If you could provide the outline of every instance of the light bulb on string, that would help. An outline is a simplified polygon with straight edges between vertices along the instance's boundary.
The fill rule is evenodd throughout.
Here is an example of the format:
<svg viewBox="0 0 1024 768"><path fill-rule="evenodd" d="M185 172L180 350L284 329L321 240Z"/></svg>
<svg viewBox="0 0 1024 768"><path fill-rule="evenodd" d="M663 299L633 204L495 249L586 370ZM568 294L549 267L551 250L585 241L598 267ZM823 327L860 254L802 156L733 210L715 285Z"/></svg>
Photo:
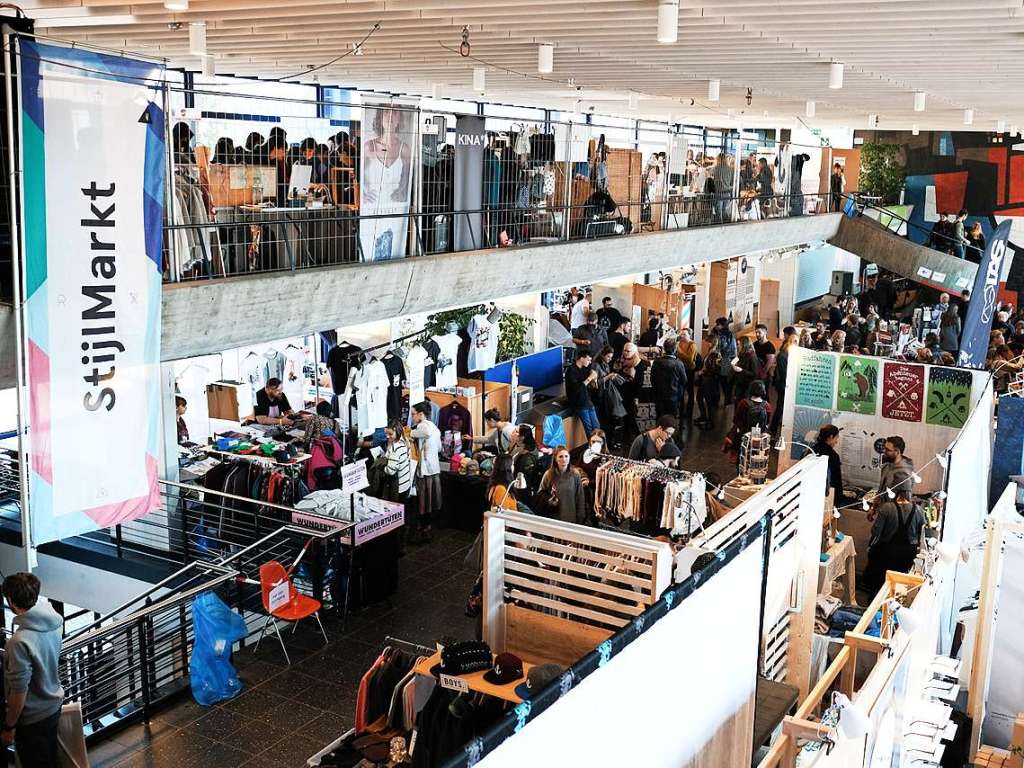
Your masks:
<svg viewBox="0 0 1024 768"><path fill-rule="evenodd" d="M861 505L863 510L865 511L869 511L871 507L871 506L869 502L866 498L864 500L863 498Z"/></svg>
<svg viewBox="0 0 1024 768"><path fill-rule="evenodd" d="M887 488L886 491L886 495L888 499L894 499L895 497L895 492L891 489L893 488Z"/></svg>
<svg viewBox="0 0 1024 768"><path fill-rule="evenodd" d="M923 481L922 480L921 476L915 472L915 473L912 474L912 482L915 484L919 484Z"/></svg>
<svg viewBox="0 0 1024 768"><path fill-rule="evenodd" d="M937 453L935 456L935 460L939 463L942 468L945 469L948 467L948 458L946 454Z"/></svg>

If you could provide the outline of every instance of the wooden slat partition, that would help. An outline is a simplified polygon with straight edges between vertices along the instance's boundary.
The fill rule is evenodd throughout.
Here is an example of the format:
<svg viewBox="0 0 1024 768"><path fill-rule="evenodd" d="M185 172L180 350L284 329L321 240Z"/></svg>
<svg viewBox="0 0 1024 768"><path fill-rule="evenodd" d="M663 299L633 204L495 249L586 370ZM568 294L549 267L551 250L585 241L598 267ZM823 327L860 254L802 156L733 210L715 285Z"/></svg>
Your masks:
<svg viewBox="0 0 1024 768"><path fill-rule="evenodd" d="M495 652L509 651L532 663L556 662L569 665L654 603L671 582L672 550L667 543L514 512L489 512L485 517L484 588L484 638Z"/></svg>

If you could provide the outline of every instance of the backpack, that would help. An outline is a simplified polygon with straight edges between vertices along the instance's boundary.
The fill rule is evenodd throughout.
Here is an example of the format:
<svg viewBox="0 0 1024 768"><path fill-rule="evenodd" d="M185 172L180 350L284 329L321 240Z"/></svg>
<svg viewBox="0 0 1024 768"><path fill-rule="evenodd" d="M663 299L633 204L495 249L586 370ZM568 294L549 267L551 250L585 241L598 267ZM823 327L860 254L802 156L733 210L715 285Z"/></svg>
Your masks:
<svg viewBox="0 0 1024 768"><path fill-rule="evenodd" d="M769 422L768 411L768 405L766 400L756 401L748 398L748 408L746 416L746 431L749 432L755 427L759 427L762 431L766 431Z"/></svg>

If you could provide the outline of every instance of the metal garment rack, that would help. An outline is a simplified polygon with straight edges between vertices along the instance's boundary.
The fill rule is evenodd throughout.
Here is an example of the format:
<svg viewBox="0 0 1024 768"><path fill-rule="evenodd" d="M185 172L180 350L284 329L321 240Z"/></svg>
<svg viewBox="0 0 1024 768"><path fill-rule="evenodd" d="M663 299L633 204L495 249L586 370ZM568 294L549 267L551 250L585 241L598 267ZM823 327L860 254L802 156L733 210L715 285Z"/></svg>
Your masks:
<svg viewBox="0 0 1024 768"><path fill-rule="evenodd" d="M433 655L437 652L437 648L424 645L388 635L384 638L385 645L400 645L404 646L408 649L429 655Z"/></svg>

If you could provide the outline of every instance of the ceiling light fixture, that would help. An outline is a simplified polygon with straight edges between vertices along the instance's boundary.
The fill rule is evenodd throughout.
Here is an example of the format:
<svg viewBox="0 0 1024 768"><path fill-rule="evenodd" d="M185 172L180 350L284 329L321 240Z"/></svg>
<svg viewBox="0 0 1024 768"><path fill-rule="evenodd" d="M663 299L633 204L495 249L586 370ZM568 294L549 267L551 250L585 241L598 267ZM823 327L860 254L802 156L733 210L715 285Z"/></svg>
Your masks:
<svg viewBox="0 0 1024 768"><path fill-rule="evenodd" d="M676 43L678 39L678 22L679 0L660 0L658 10L658 18L657 39L658 43L665 44L669 44Z"/></svg>
<svg viewBox="0 0 1024 768"><path fill-rule="evenodd" d="M1006 121L1003 119L998 119L996 126L996 131L998 134L1002 134L1006 132Z"/></svg>
<svg viewBox="0 0 1024 768"><path fill-rule="evenodd" d="M430 83L430 99L437 99L439 91L439 85L436 83Z"/></svg>
<svg viewBox="0 0 1024 768"><path fill-rule="evenodd" d="M749 108L750 104L751 106L753 93L752 88L748 87L746 90L746 103Z"/></svg>
<svg viewBox="0 0 1024 768"><path fill-rule="evenodd" d="M553 72L553 62L554 48L553 44L543 43L538 46L538 63L537 68L539 74L549 74Z"/></svg>
<svg viewBox="0 0 1024 768"><path fill-rule="evenodd" d="M874 113L868 114L867 125L869 129L876 129L878 124L878 115Z"/></svg>
<svg viewBox="0 0 1024 768"><path fill-rule="evenodd" d="M926 94L922 91L915 91L914 96L913 107L915 112L921 112L925 111L926 105Z"/></svg>
<svg viewBox="0 0 1024 768"><path fill-rule="evenodd" d="M201 21L197 22L191 22L189 26L189 48L190 54L198 56L205 56L207 53L207 26L206 22Z"/></svg>
<svg viewBox="0 0 1024 768"><path fill-rule="evenodd" d="M189 0L164 0L163 5L165 9L173 11L187 11L189 8Z"/></svg>
<svg viewBox="0 0 1024 768"><path fill-rule="evenodd" d="M361 43L353 43L352 46L353 56L364 56L364 51Z"/></svg>
<svg viewBox="0 0 1024 768"><path fill-rule="evenodd" d="M1015 137L1019 131L1019 127L1017 125L1013 124L1014 125L1010 125L1009 132L1009 133L1011 137Z"/></svg>
<svg viewBox="0 0 1024 768"><path fill-rule="evenodd" d="M473 72L473 90L481 96L485 94L486 78L486 71L484 67L474 67Z"/></svg>
<svg viewBox="0 0 1024 768"><path fill-rule="evenodd" d="M805 116L809 118L815 117L816 111L816 102L814 101L808 100L805 105Z"/></svg>
<svg viewBox="0 0 1024 768"><path fill-rule="evenodd" d="M829 88L835 90L841 89L843 86L844 74L844 64L841 62L831 62L829 72Z"/></svg>
<svg viewBox="0 0 1024 768"><path fill-rule="evenodd" d="M638 109L639 105L639 95L635 92L630 92L628 97L628 101L629 109L634 111Z"/></svg>
<svg viewBox="0 0 1024 768"><path fill-rule="evenodd" d="M707 99L712 102L718 102L720 98L720 88L721 84L719 79L713 79L708 81Z"/></svg>
<svg viewBox="0 0 1024 768"><path fill-rule="evenodd" d="M963 125L972 125L974 120L974 109L968 108L963 110Z"/></svg>
<svg viewBox="0 0 1024 768"><path fill-rule="evenodd" d="M462 32L462 41L460 45L459 52L462 57L469 57L471 52L471 46L469 42L469 30L468 26L464 26Z"/></svg>
<svg viewBox="0 0 1024 768"><path fill-rule="evenodd" d="M912 135L914 136L918 136L920 132L917 124L913 124L912 127Z"/></svg>

